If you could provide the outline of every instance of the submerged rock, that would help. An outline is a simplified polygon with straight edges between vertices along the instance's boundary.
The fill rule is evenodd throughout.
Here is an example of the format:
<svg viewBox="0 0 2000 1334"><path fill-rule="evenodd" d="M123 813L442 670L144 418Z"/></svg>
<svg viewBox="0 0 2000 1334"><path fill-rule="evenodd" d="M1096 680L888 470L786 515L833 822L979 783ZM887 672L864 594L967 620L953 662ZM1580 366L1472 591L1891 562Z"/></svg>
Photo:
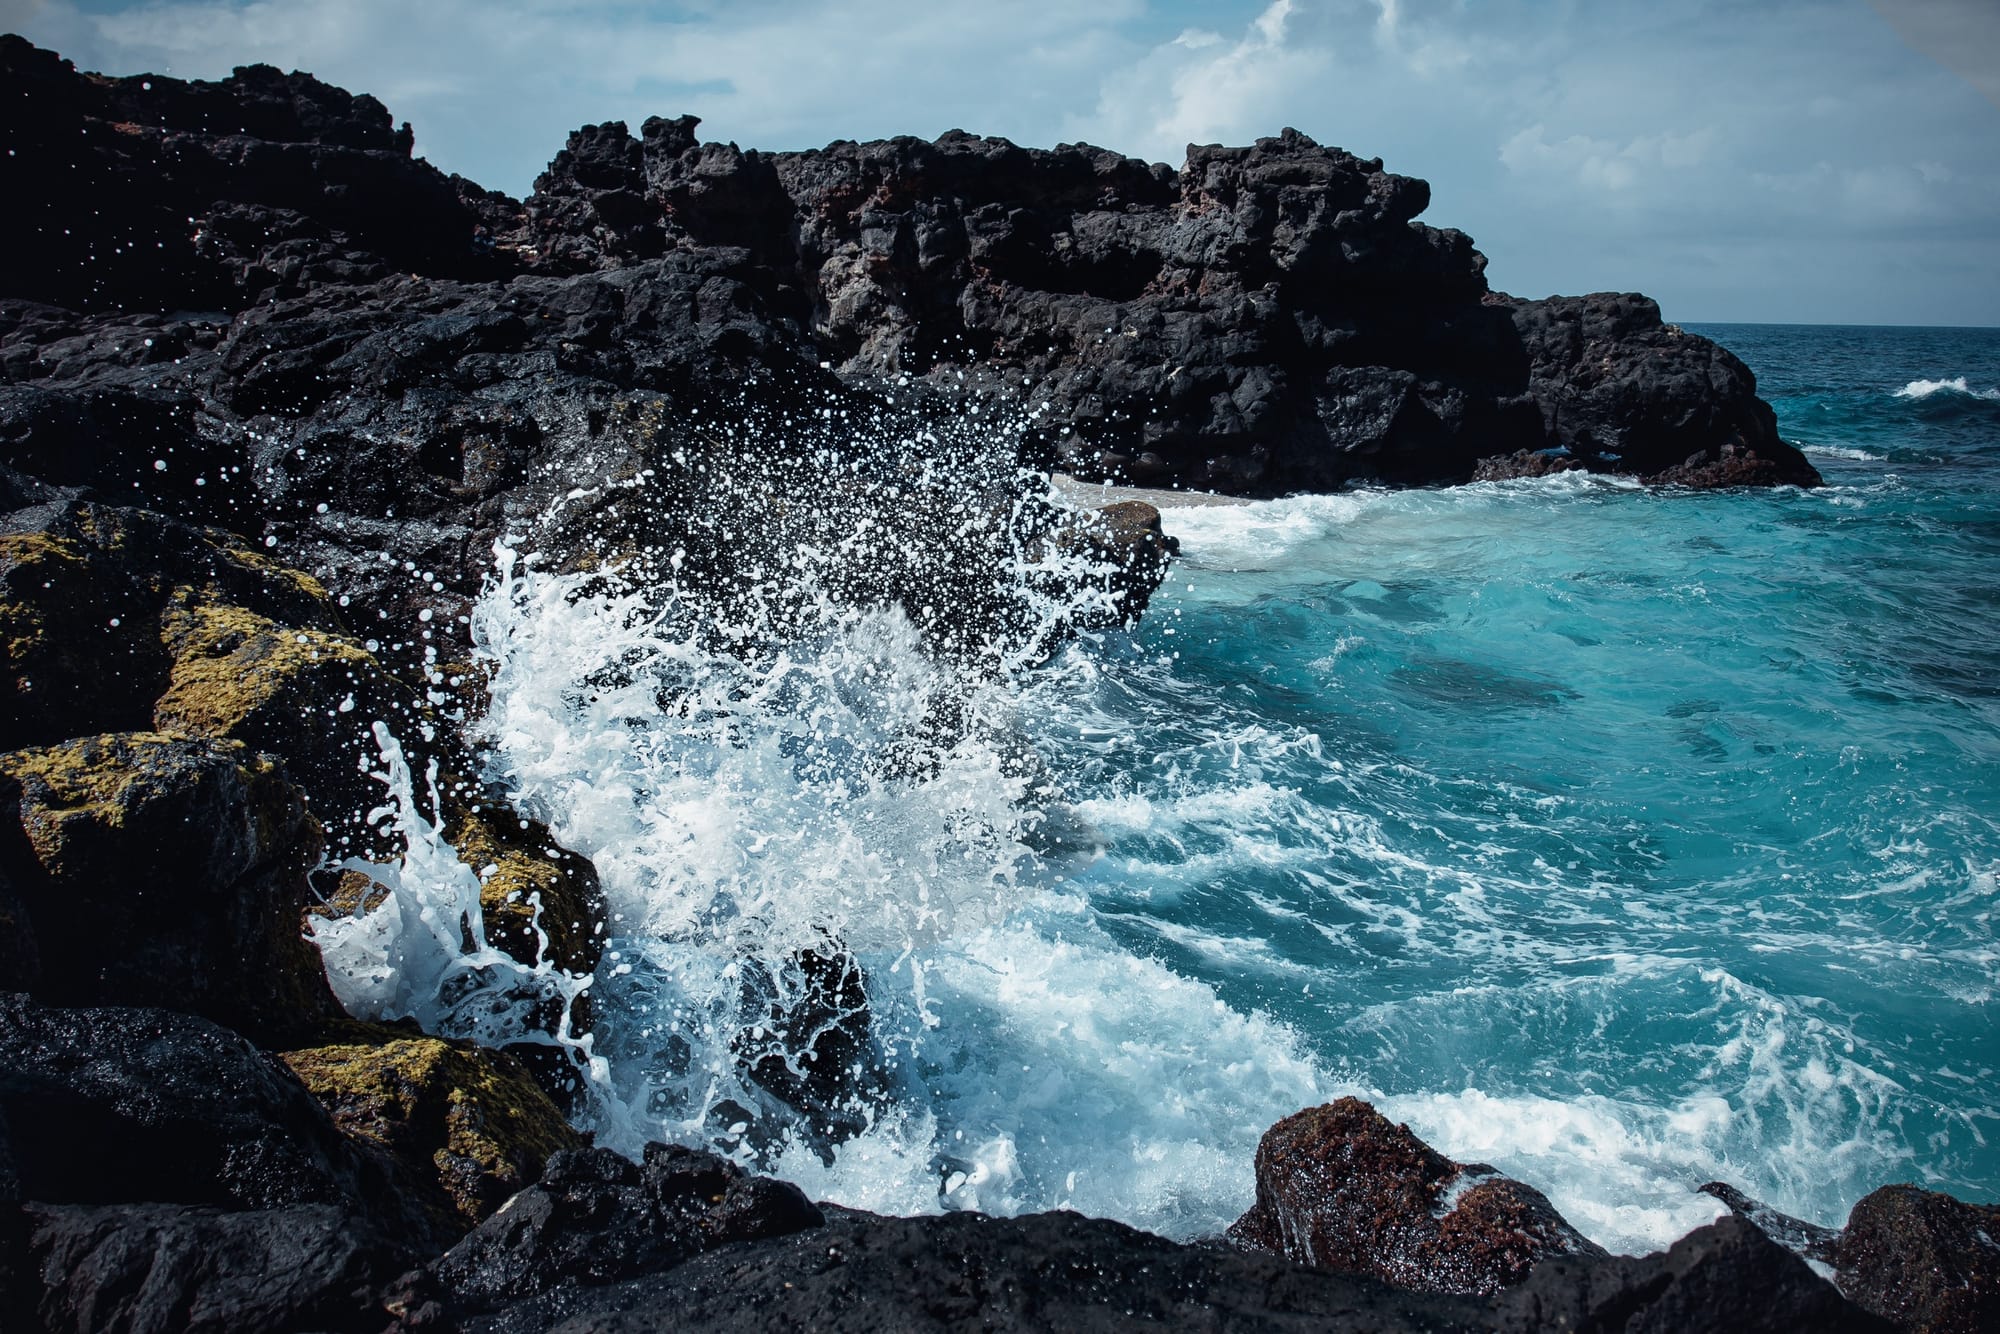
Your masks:
<svg viewBox="0 0 2000 1334"><path fill-rule="evenodd" d="M1300 1263L1342 1272L1369 1274L1402 1287L1425 1292L1491 1294L1522 1282L1536 1263L1552 1256L1603 1257L1604 1251L1569 1225L1540 1192L1485 1167L1452 1162L1357 1098L1347 1098L1283 1119L1264 1134L1256 1154L1257 1203L1230 1229L1230 1237L1249 1247L1283 1254Z"/></svg>
<svg viewBox="0 0 2000 1334"><path fill-rule="evenodd" d="M382 1036L386 1040L338 1043L284 1052L280 1057L326 1110L344 1134L376 1146L404 1167L404 1178L422 1189L421 1202L443 1230L475 1226L515 1193L538 1179L545 1161L555 1152L582 1147L587 1139L572 1127L524 1066L507 1053L429 1037Z"/></svg>
<svg viewBox="0 0 2000 1334"><path fill-rule="evenodd" d="M852 1137L867 1126L869 1096L881 1090L880 1055L874 1042L865 976L854 954L830 938L816 947L798 950L775 975L755 964L746 964L743 1011L752 1022L731 1044L749 1079L800 1114L807 1141L826 1146Z"/></svg>
<svg viewBox="0 0 2000 1334"><path fill-rule="evenodd" d="M1875 1191L1855 1204L1839 1242L1836 1282L1850 1299L1903 1328L1927 1334L1971 1334L2000 1327L2000 1206L1972 1204L1910 1185L1891 1185Z"/></svg>

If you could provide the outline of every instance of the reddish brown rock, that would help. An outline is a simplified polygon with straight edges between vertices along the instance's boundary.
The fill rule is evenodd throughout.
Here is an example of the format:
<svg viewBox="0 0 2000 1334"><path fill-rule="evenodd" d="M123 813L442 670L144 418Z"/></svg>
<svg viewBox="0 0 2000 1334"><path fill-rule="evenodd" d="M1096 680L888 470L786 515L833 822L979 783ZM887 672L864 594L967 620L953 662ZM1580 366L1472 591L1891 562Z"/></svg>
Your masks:
<svg viewBox="0 0 2000 1334"><path fill-rule="evenodd" d="M1395 1285L1424 1292L1490 1295L1522 1282L1537 1261L1554 1256L1602 1257L1605 1252L1570 1226L1540 1192L1484 1166L1454 1163L1359 1099L1345 1098L1289 1117L1265 1132L1256 1155L1257 1203L1230 1230L1231 1237L1249 1248L1273 1251L1318 1268L1373 1275Z"/></svg>
<svg viewBox="0 0 2000 1334"><path fill-rule="evenodd" d="M1893 1185L1876 1190L1855 1205L1838 1246L1837 1283L1843 1293L1859 1305L1919 1334L1965 1334L2000 1329L2000 1206L1971 1204L1911 1185Z"/></svg>

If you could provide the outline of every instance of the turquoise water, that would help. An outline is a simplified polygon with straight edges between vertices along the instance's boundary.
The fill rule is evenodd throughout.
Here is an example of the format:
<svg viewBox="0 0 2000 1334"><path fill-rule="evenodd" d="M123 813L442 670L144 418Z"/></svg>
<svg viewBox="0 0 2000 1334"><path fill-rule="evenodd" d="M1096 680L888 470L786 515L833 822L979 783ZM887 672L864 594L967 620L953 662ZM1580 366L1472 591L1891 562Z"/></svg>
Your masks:
<svg viewBox="0 0 2000 1334"><path fill-rule="evenodd" d="M1719 1210L1696 1186L1715 1177L1822 1224L1879 1184L1910 1179L1979 1199L2000 1196L2000 1027L1994 1011L2000 800L2000 332L1726 327L1709 330L1758 369L1787 434L1814 454L1826 488L1689 495L1576 476L1432 491L1368 492L1168 511L1184 552L1138 630L1085 635L1047 663L991 674L932 661L901 611L822 604L812 623L765 626L782 650L737 657L689 626L721 613L685 599L659 608L511 562L474 620L491 664L493 775L600 870L612 910L607 952L595 979L591 1129L628 1152L655 1138L710 1145L838 1202L885 1211L1080 1209L1185 1238L1217 1233L1251 1202L1256 1140L1275 1119L1343 1093L1360 1093L1458 1159L1492 1162L1543 1189L1587 1235L1624 1252L1663 1247ZM814 1021L768 999L796 982L787 963L834 938L859 956L876 1066L836 1134L743 1075L745 1050L800 1051ZM869 524L840 503L818 518L830 536Z"/></svg>
<svg viewBox="0 0 2000 1334"><path fill-rule="evenodd" d="M1072 867L1104 929L1127 947L1289 1026L1332 1080L1382 1092L1442 1140L1487 1153L1607 1212L1646 1201L1681 1218L1670 1184L1720 1175L1784 1208L1829 1224L1872 1187L1906 1178L1975 1198L2000 1197L2000 1024L1995 1002L2000 865L2000 332L1723 326L1704 329L1756 368L1786 437L1805 446L1828 481L1824 490L1692 495L1567 479L1170 512L1186 556L1136 641L1116 647L1096 695L1052 749L1103 847ZM1565 1142L1600 1185L1572 1180ZM1612 1121L1574 1141L1579 1113Z"/></svg>

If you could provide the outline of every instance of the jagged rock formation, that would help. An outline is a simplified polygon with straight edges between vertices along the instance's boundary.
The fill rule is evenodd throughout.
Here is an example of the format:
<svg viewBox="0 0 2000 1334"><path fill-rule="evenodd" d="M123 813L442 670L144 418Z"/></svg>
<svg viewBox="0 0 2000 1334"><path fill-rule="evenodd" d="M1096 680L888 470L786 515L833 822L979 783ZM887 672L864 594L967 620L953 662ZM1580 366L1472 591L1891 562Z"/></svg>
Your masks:
<svg viewBox="0 0 2000 1334"><path fill-rule="evenodd" d="M488 571L492 539L539 518L582 480L634 484L678 448L718 449L689 423L704 401L792 402L874 404L873 387L1004 402L1033 424L990 434L987 448L1094 476L1267 494L1368 480L1427 484L1533 469L1554 448L1579 465L1698 485L1816 481L1811 465L1781 440L1746 368L1715 345L1661 323L1653 303L1630 295L1521 302L1490 292L1468 237L1417 224L1429 187L1289 131L1249 148L1195 148L1180 172L1079 145L1041 152L959 133L774 155L697 141L693 117L578 130L523 204L429 168L375 100L257 66L216 84L78 75L54 55L9 37L0 46L9 99L0 184L17 204L0 222L0 487L19 502L73 486L275 540L425 671L448 678L451 655L440 641ZM623 493L609 487L579 504L595 518Z"/></svg>

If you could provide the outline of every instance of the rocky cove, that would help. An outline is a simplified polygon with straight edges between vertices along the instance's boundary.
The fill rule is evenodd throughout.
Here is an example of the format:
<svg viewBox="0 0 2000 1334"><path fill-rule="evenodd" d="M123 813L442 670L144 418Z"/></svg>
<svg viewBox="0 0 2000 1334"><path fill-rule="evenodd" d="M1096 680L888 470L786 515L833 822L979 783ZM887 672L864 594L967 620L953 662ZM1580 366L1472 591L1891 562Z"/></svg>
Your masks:
<svg viewBox="0 0 2000 1334"><path fill-rule="evenodd" d="M1220 1328L1985 1328L2000 1297L1992 1208L1891 1185L1864 1200L1839 1234L1784 1218L1718 1183L1730 1215L1649 1258L1606 1256L1529 1186L1445 1157L1353 1099L1305 1110L1269 1130L1257 1155L1257 1203L1225 1237L1190 1246L1080 1215L887 1217L823 1204L753 1169L769 1122L837 1144L886 1077L852 934L797 920L745 955L724 1047L738 1067L738 1160L662 1143L633 1158L590 1145L568 1118L588 1101L608 906L600 874L492 777L484 663L471 634L500 552L639 622L700 610L689 641L717 657L767 663L789 643L889 605L928 660L951 665L903 736L852 761L875 773L949 764L953 739L982 727L965 685L1022 671L1066 638L1139 617L1172 555L1155 511L1136 501L1084 513L1049 498L1045 473L1255 496L1365 484L1432 485L1570 470L1627 474L1661 486L1815 485L1740 361L1629 294L1523 302L1489 291L1468 237L1418 224L1429 188L1291 132L1244 149L1195 148L1179 173L1082 146L1043 152L961 134L768 155L697 140L692 118L578 130L524 203L434 171L375 100L259 66L216 84L96 77L7 37L0 270L0 602L9 695L0 740L0 1298L10 1330L1111 1327L1161 1321ZM704 681L665 679L611 633L596 691L701 720ZM414 899L420 855L455 896ZM408 937L362 929L409 901ZM1025 755L994 778L1038 781Z"/></svg>

